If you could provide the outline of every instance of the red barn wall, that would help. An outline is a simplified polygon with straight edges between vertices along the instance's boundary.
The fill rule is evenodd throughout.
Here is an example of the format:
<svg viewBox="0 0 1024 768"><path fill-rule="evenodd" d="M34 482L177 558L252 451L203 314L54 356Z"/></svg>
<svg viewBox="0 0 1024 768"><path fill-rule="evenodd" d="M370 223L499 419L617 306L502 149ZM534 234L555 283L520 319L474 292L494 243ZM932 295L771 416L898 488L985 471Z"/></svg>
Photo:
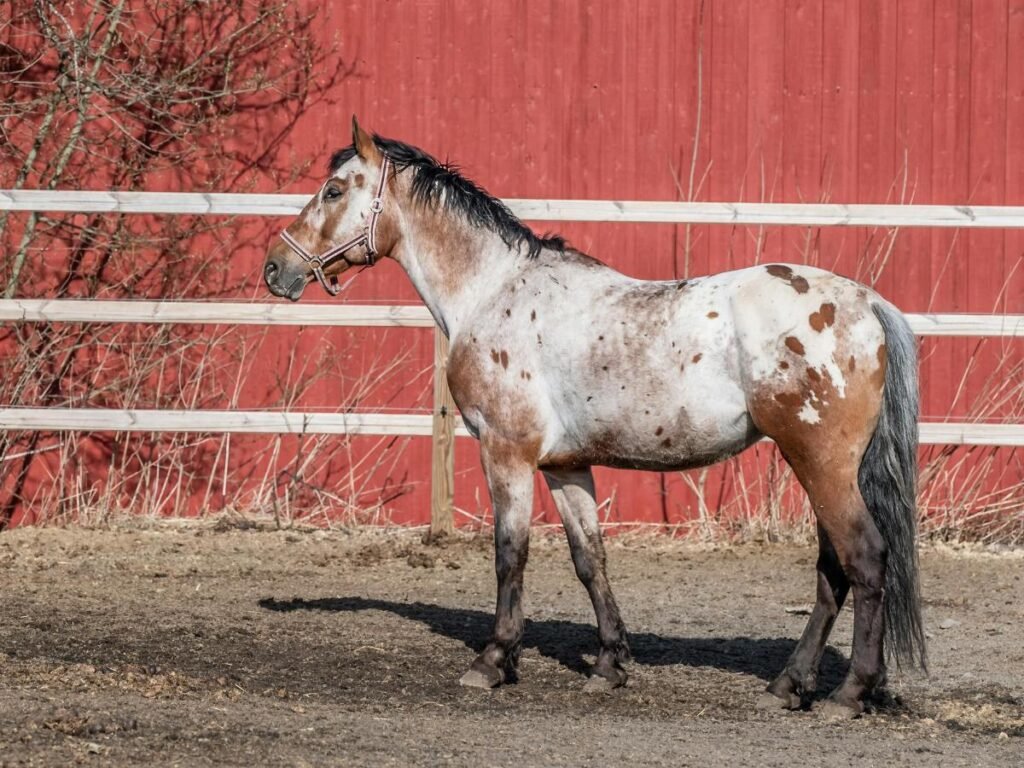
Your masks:
<svg viewBox="0 0 1024 768"><path fill-rule="evenodd" d="M324 46L335 45L354 73L303 121L288 151L297 165L313 159L312 174L289 191L313 192L331 150L348 143L351 113L372 130L419 145L502 197L868 203L1024 204L1024 1L892 0L728 0L697 2L662 0L639 2L411 0L317 3ZM905 230L891 240L883 230L681 226L657 224L539 223L537 229L559 229L579 248L629 274L644 278L682 277L777 260L814 263L869 282L907 311L1024 312L1024 232L1012 231ZM965 416L1000 355L1021 356L1019 341L928 340L923 347L924 417ZM678 475L600 471L599 493L616 497L609 513L612 520L673 521L693 514ZM388 354L411 346L414 360L377 404L429 406L429 381L421 376L433 357L428 331L338 331L325 332L336 345L358 344ZM403 463L413 490L387 508L395 521L425 522L429 505L429 439L410 440ZM356 279L346 301L416 302L410 284L393 263L386 262ZM458 440L456 506L477 515L488 507L474 442ZM312 353L316 332L297 342L294 330L280 330L270 335L271 366L296 344ZM260 297L259 252L242 251L233 255L248 278L239 294ZM344 397L343 386L324 383L302 405L333 408ZM961 387L961 373L972 354L978 365ZM551 516L550 500L541 496L541 516ZM416 381L395 395L401 382Z"/></svg>

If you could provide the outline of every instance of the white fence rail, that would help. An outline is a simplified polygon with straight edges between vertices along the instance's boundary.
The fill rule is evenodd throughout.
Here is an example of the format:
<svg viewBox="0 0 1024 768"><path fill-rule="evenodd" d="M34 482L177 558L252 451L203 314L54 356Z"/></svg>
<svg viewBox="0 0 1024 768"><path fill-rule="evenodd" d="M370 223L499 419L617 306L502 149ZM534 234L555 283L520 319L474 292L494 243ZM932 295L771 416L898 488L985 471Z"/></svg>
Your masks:
<svg viewBox="0 0 1024 768"><path fill-rule="evenodd" d="M426 308L418 305L298 304L271 303L117 300L35 299L0 299L0 322L76 322L280 325L381 327L434 327L434 321ZM1024 315L942 314L907 314L912 329L920 336L973 336L1024 337Z"/></svg>
<svg viewBox="0 0 1024 768"><path fill-rule="evenodd" d="M41 408L0 408L0 424L10 430L144 432L171 432L253 434L311 434L401 436L431 436L433 432L433 416L429 414L401 413L391 414L365 413L245 411L229 410L199 410L177 411L133 409ZM982 423L943 423L928 422L920 424L920 443L930 445L970 444L975 445L1024 447L1024 430L1019 425ZM454 435L470 436L460 419L455 420Z"/></svg>
<svg viewBox="0 0 1024 768"><path fill-rule="evenodd" d="M434 327L435 323L426 307L418 305L295 304L275 303L116 300L36 299L0 299L0 322L91 322L157 324L217 324L394 327ZM1024 315L1019 328L1024 334Z"/></svg>
<svg viewBox="0 0 1024 768"><path fill-rule="evenodd" d="M536 221L580 221L765 225L973 228L1024 228L1024 206L875 205L638 201L505 199L506 203L518 217ZM292 216L299 212L310 197L303 194L191 193L96 191L0 190L0 210L92 213Z"/></svg>
<svg viewBox="0 0 1024 768"><path fill-rule="evenodd" d="M59 431L164 432L262 434L306 434L404 436L432 436L432 414L400 413L385 414L375 413L301 412L218 410L188 410L180 411L132 409L46 408L0 407L0 423L7 429ZM454 433L460 436L470 435L458 419Z"/></svg>

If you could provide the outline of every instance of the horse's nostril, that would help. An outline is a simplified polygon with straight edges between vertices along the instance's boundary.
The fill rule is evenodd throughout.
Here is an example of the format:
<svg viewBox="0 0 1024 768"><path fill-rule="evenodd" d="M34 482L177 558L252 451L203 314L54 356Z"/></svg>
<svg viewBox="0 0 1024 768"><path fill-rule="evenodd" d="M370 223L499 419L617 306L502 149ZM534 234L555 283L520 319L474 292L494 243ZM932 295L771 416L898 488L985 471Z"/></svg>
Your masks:
<svg viewBox="0 0 1024 768"><path fill-rule="evenodd" d="M268 262L265 266L264 274L266 279L270 280L276 275L279 270L278 265L273 262Z"/></svg>

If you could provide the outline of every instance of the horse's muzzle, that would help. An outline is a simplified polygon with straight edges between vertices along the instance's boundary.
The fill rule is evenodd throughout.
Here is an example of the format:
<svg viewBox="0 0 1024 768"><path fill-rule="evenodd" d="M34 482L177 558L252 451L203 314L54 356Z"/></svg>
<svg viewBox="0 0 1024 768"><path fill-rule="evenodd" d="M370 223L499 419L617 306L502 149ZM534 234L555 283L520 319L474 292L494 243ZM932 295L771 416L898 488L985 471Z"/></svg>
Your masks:
<svg viewBox="0 0 1024 768"><path fill-rule="evenodd" d="M264 280L268 288L273 295L287 298L292 301L298 301L301 297L307 281L307 276L304 270L288 263L288 260L276 255L269 255L265 264L263 272Z"/></svg>

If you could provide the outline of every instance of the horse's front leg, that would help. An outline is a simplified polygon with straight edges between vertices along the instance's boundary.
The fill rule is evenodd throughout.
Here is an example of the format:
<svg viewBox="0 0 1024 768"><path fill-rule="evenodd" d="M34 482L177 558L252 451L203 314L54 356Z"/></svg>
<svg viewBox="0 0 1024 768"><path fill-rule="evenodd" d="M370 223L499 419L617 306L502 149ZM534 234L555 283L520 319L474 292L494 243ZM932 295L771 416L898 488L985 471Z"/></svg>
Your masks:
<svg viewBox="0 0 1024 768"><path fill-rule="evenodd" d="M528 556L529 531L533 501L533 477L535 466L516 445L503 441L487 440L482 443L482 461L494 509L495 564L497 579L497 600L493 634L487 645L460 680L462 685L491 689L505 681L518 662L524 623L521 602L524 572Z"/></svg>
<svg viewBox="0 0 1024 768"><path fill-rule="evenodd" d="M545 470L546 478L564 526L577 576L590 594L597 621L600 648L596 662L591 670L591 677L586 686L587 690L602 690L626 685L627 674L622 665L630 656L627 634L606 574L606 560L598 518L593 475L590 468L575 470Z"/></svg>

